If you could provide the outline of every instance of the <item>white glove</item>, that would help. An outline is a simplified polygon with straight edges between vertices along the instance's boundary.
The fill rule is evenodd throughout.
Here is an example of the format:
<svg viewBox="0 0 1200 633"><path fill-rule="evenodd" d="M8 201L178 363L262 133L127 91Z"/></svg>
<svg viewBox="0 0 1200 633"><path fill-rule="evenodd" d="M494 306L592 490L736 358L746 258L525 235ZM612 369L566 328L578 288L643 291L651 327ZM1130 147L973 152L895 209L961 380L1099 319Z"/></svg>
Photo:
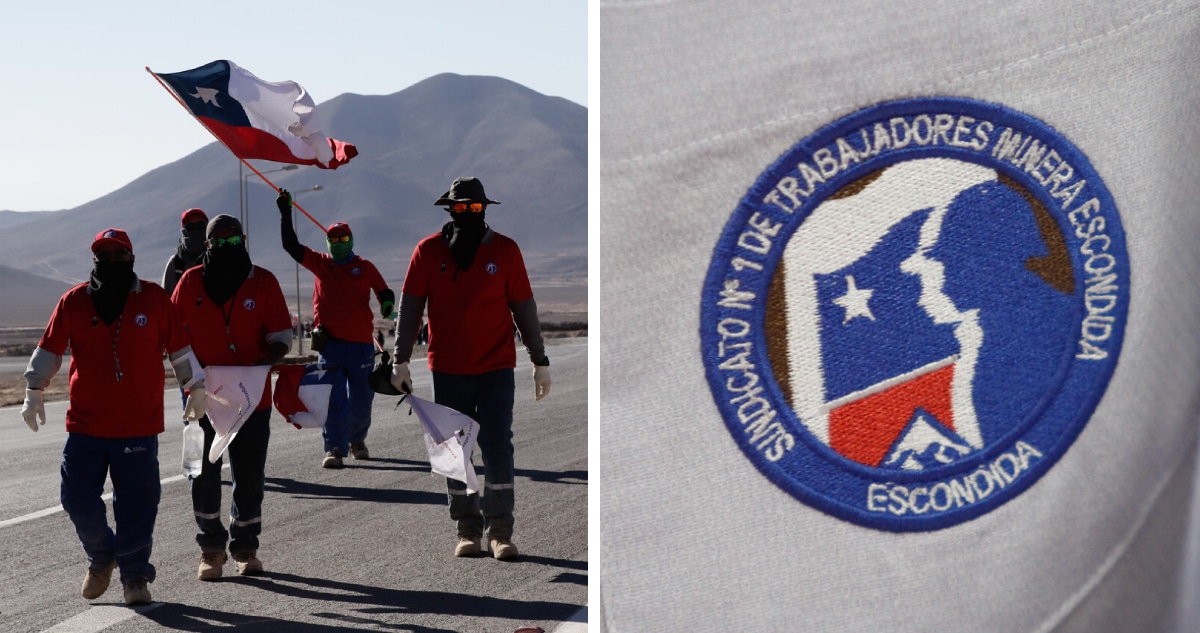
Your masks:
<svg viewBox="0 0 1200 633"><path fill-rule="evenodd" d="M184 406L183 414L184 420L197 421L204 417L207 413L208 407L208 397L205 387L194 387L190 391Z"/></svg>
<svg viewBox="0 0 1200 633"><path fill-rule="evenodd" d="M409 368L409 363L407 362L393 364L390 381L392 386L403 393L412 394L413 392Z"/></svg>
<svg viewBox="0 0 1200 633"><path fill-rule="evenodd" d="M25 399L21 410L21 414L24 420L33 432L38 432L38 418L40 418L40 424L45 426L46 420L46 416L44 404L44 395L42 390L26 388Z"/></svg>
<svg viewBox="0 0 1200 633"><path fill-rule="evenodd" d="M551 385L551 380L548 366L534 366L533 378L535 385L535 401L539 400L548 395Z"/></svg>

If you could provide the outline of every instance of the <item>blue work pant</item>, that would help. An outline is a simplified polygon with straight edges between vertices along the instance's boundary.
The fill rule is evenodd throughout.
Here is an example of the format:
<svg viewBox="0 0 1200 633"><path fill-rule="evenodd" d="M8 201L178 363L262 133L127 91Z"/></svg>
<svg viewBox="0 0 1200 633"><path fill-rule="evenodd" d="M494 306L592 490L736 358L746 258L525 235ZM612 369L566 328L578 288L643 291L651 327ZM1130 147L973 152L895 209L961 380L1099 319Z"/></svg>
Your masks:
<svg viewBox="0 0 1200 633"><path fill-rule="evenodd" d="M452 519L457 521L459 533L481 536L485 528L491 536L511 537L513 528L514 488L514 448L512 442L512 429L515 381L512 368L475 375L460 375L432 372L435 402L468 415L479 423L478 443L483 461L485 479L482 494L468 494L464 482L447 478L449 510Z"/></svg>
<svg viewBox="0 0 1200 633"><path fill-rule="evenodd" d="M369 384L369 374L374 368L374 344L351 342L329 337L324 348L319 354L318 364L339 366L343 369L347 379L347 411L344 417L347 443L355 444L364 442L370 428L372 403L375 395ZM330 451L330 437L326 437L326 451ZM345 446L340 446L343 455L346 455ZM337 446L335 430L333 445Z"/></svg>
<svg viewBox="0 0 1200 633"><path fill-rule="evenodd" d="M156 569L149 561L152 548L152 537L161 495L157 435L131 438L102 438L69 432L63 451L61 470L60 500L73 525L92 569L103 569L115 560L118 566L122 583L137 581L154 582ZM109 527L106 507L102 498L105 481L110 476L113 484L113 510L115 530Z"/></svg>
<svg viewBox="0 0 1200 633"><path fill-rule="evenodd" d="M261 509L264 493L265 465L270 434L269 419L271 410L267 408L252 413L226 450L231 465L232 499L229 530L223 526L221 496L223 457L210 464L207 457L215 437L215 432L207 416L199 420L205 435L203 467L200 475L190 481L193 511L200 531L196 535L196 542L203 548L224 550L228 541L230 554L258 551L261 528Z"/></svg>

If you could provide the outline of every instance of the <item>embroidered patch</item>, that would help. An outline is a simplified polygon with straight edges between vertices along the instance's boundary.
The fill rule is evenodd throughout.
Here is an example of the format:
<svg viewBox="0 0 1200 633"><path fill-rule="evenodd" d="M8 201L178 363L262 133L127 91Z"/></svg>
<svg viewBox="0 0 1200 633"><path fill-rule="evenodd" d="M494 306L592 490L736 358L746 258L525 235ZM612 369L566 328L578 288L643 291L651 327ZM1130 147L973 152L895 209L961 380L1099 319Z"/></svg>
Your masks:
<svg viewBox="0 0 1200 633"><path fill-rule="evenodd" d="M255 301L251 298L246 298L243 302L243 306L244 310L248 311L252 311L256 306Z"/></svg>
<svg viewBox="0 0 1200 633"><path fill-rule="evenodd" d="M493 262L488 262L485 267L485 271L490 275L494 275L497 273L498 269L497 265Z"/></svg>
<svg viewBox="0 0 1200 633"><path fill-rule="evenodd" d="M134 317L135 324L139 327L144 327L148 322L148 318L144 313L139 313Z"/></svg>
<svg viewBox="0 0 1200 633"><path fill-rule="evenodd" d="M701 341L709 384L726 425L743 452L771 481L808 505L857 524L893 532L943 529L989 512L1027 489L1059 460L1088 422L1118 361L1128 307L1130 274L1122 226L1112 198L1084 154L1046 123L1001 105L960 98L938 97L888 102L860 110L801 140L761 175L733 213L717 245L702 296Z"/></svg>

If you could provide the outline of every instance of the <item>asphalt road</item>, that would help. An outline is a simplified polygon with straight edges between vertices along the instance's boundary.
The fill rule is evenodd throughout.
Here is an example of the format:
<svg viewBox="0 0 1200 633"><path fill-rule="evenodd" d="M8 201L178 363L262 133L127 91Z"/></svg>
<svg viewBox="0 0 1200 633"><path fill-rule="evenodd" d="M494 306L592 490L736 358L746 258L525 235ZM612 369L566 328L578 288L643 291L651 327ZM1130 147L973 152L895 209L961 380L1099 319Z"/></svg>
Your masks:
<svg viewBox="0 0 1200 633"><path fill-rule="evenodd" d="M368 443L373 459L359 463L348 458L345 470L322 470L320 429L296 430L273 413L259 557L268 571L263 577L240 578L231 560L220 582L199 582L195 577L199 556L187 482L180 473L181 427L175 420L181 407L177 391L166 392L167 432L160 436L160 473L163 484L152 559L158 578L150 587L156 603L134 609L125 607L117 577L105 595L91 603L78 595L87 562L57 496L66 402L47 404L48 424L35 434L27 428L15 407L0 408L0 591L0 631L201 631L218 630L325 632L374 630L426 633L511 632L522 626L539 626L549 632L585 630L586 607L588 575L587 550L587 339L550 339L553 387L549 397L534 403L530 364L522 358L516 373L517 396L514 427L517 502L514 541L522 553L516 562L502 562L489 557L454 559L455 532L445 507L444 479L430 474L418 422L396 398L377 396ZM429 376L423 360L412 364L417 395L432 396ZM226 465L225 504L231 493ZM483 478L478 451L474 459Z"/></svg>

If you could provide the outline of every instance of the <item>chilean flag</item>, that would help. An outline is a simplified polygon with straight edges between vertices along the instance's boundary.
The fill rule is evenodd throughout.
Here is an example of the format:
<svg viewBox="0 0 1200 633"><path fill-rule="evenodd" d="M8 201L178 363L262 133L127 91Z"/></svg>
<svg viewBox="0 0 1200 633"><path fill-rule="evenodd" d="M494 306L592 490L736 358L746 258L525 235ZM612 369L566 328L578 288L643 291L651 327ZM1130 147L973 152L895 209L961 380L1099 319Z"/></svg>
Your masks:
<svg viewBox="0 0 1200 633"><path fill-rule="evenodd" d="M302 86L292 81L266 82L228 60L218 60L197 68L177 73L153 73L173 91L178 99L206 127L239 158L271 160L276 162L311 165L332 170L348 162L359 153L354 145L328 138L323 134L313 99Z"/></svg>
<svg viewBox="0 0 1200 633"><path fill-rule="evenodd" d="M278 374L273 399L276 410L290 423L298 429L324 427L331 411L335 412L346 409L346 376L338 369L330 370L319 364L303 365L278 365L271 369Z"/></svg>

